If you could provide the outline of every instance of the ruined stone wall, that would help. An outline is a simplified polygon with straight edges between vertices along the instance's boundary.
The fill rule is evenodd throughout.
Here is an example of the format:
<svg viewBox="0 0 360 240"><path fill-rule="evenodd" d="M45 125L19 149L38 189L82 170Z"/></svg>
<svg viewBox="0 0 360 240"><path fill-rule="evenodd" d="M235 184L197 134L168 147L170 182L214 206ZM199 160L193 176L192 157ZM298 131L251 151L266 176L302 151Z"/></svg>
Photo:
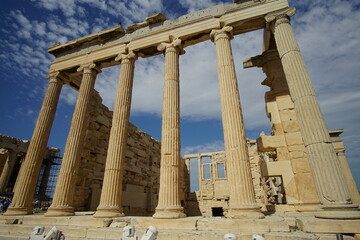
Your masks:
<svg viewBox="0 0 360 240"><path fill-rule="evenodd" d="M193 154L184 156L187 168L184 175L189 179L184 180L185 185L190 183L189 176L189 172L194 170L190 168L189 159L196 158L198 163L199 190L194 193L190 192L189 187L183 187L187 190L186 207L186 212L188 216L203 215L201 216L210 217L220 213L221 216L221 211L225 214L229 207L229 184L226 171L227 170L226 161L226 156L224 151L220 152L195 154ZM261 181L260 158L257 150L257 146L255 140L248 140L248 146L251 170L255 193L256 202L260 204L264 204L264 190ZM219 168L219 164L224 164L224 176L221 176L222 174ZM209 169L211 173L204 173Z"/></svg>
<svg viewBox="0 0 360 240"><path fill-rule="evenodd" d="M126 160L124 168L123 185L123 201L124 213L128 215L147 215L153 213L157 204L159 181L160 157L160 142L159 142L146 133L138 129L134 125L130 123L128 133L129 138L127 144ZM112 113L107 107L102 104L102 100L98 93L94 91L91 107L89 122L86 134L86 140L82 154L80 166L76 183L76 191L74 201L75 210L95 210L98 205L100 198L105 166L108 143L111 125Z"/></svg>
<svg viewBox="0 0 360 240"><path fill-rule="evenodd" d="M262 178L261 174L260 161L261 161L259 153L257 147L256 141L252 140L248 140L248 147L249 151L250 165L253 183L254 185L255 195L255 199L257 203L261 205L265 203L266 199L265 192L263 186Z"/></svg>

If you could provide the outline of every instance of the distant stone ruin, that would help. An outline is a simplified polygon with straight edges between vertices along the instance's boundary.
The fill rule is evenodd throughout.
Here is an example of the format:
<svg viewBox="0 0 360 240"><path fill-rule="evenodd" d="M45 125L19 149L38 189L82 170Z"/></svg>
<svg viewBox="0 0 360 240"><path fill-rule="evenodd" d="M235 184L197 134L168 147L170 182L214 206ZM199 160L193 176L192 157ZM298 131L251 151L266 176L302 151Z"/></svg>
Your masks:
<svg viewBox="0 0 360 240"><path fill-rule="evenodd" d="M11 196L14 191L18 174L19 174L20 168L25 157L29 146L29 141L15 138L0 134L0 193L4 196ZM51 147L46 147L44 158L41 163L41 168L38 174L40 175L37 182L37 187L35 193L37 199L47 199L49 200L54 190L55 182L52 182L52 178L50 175L52 170L58 163L61 158L59 155L60 149Z"/></svg>

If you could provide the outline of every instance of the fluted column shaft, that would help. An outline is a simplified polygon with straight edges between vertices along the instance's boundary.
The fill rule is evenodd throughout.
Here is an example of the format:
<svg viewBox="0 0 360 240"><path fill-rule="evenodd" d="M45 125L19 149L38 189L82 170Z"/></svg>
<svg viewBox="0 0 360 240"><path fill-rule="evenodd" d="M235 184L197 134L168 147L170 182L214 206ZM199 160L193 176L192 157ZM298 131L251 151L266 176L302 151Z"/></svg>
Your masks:
<svg viewBox="0 0 360 240"><path fill-rule="evenodd" d="M121 61L121 68L115 103L109 142L102 190L101 195L100 203L94 216L95 217L115 217L124 216L121 203L122 195L123 168L125 161L125 157L127 145L128 133L128 128L130 113L132 92L134 72L134 67L136 56L133 52L126 54L120 54L116 59L117 61Z"/></svg>
<svg viewBox="0 0 360 240"><path fill-rule="evenodd" d="M356 218L360 217L360 213L355 211L339 211L344 208L350 209L357 208L351 202L349 191L346 185L336 153L330 139L327 128L318 103L312 83L292 29L289 17L295 14L295 9L289 9L281 13L266 16L266 20L271 24L278 50L284 70L290 93L295 108L303 139L307 152L316 188L318 192L320 200L323 205L323 209L331 211L317 212L315 216L325 218Z"/></svg>
<svg viewBox="0 0 360 240"><path fill-rule="evenodd" d="M248 151L242 113L235 69L230 41L232 37L232 27L227 26L219 30L213 30L210 36L216 46L216 56L221 104L224 139L227 167L227 173L230 189L230 210L227 217L238 218L243 218L248 217L261 218L265 217L260 212L260 207L256 204L254 188L252 181Z"/></svg>
<svg viewBox="0 0 360 240"><path fill-rule="evenodd" d="M36 187L36 185L40 172L41 165L44 157L47 144L51 128L55 114L63 82L58 77L59 73L57 72L49 75L50 78L49 83L42 105L28 149L24 162L22 164L16 183L16 187L11 205L4 215L19 215L32 214L32 202Z"/></svg>
<svg viewBox="0 0 360 240"><path fill-rule="evenodd" d="M7 159L3 168L0 178L0 192L5 192L10 178L13 171L16 160L17 153L14 151L10 149L8 149L8 154Z"/></svg>
<svg viewBox="0 0 360 240"><path fill-rule="evenodd" d="M74 215L73 200L75 192L77 174L82 150L88 122L88 117L89 105L94 88L96 74L101 71L97 69L95 64L89 63L91 64L82 65L77 71L83 71L83 75L74 112L70 129L64 152L63 158L57 182L52 204L45 215L48 216L63 216Z"/></svg>
<svg viewBox="0 0 360 240"><path fill-rule="evenodd" d="M158 46L158 50L164 52L165 58L165 67L163 95L162 124L161 158L160 178L159 201L153 218L175 218L186 217L181 206L180 187L180 123L179 70L179 56L182 52L181 41L179 38L170 43L163 43Z"/></svg>

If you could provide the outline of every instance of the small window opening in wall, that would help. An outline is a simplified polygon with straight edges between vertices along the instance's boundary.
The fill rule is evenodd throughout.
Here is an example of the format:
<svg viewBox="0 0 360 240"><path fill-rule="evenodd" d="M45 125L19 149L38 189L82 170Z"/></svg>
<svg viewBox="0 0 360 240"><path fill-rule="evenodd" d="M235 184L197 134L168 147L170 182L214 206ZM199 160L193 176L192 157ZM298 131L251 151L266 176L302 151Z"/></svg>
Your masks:
<svg viewBox="0 0 360 240"><path fill-rule="evenodd" d="M203 164L208 163L212 163L212 159L211 156L202 156L201 159L201 163Z"/></svg>
<svg viewBox="0 0 360 240"><path fill-rule="evenodd" d="M211 179L211 166L210 164L206 164L204 165L203 166L203 179L207 180Z"/></svg>
<svg viewBox="0 0 360 240"><path fill-rule="evenodd" d="M198 158L191 158L189 159L190 171L190 192L194 192L199 190L199 177L198 162Z"/></svg>
<svg viewBox="0 0 360 240"><path fill-rule="evenodd" d="M221 207L215 207L213 208L212 209L212 216L215 217L220 216L224 216L223 212L223 208Z"/></svg>
<svg viewBox="0 0 360 240"><path fill-rule="evenodd" d="M220 178L225 178L225 167L224 163L218 163L217 166L217 177Z"/></svg>

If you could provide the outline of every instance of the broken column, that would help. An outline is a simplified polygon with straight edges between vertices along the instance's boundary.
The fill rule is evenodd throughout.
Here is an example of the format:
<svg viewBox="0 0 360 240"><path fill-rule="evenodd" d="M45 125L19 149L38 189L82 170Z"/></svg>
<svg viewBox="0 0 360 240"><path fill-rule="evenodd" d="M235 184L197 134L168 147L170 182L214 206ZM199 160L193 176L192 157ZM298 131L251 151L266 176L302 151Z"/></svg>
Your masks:
<svg viewBox="0 0 360 240"><path fill-rule="evenodd" d="M74 112L70 129L64 152L61 168L59 174L55 191L53 201L45 216L67 216L74 215L73 200L75 188L76 187L75 183L82 147L84 143L85 131L88 121L88 114L89 104L94 88L95 80L97 75L100 71L93 62L87 64L81 65L78 71L83 71L83 75Z"/></svg>
<svg viewBox="0 0 360 240"><path fill-rule="evenodd" d="M161 159L160 178L159 201L153 218L163 218L168 219L185 217L184 210L181 205L180 182L180 165L180 107L179 84L179 55L184 53L182 48L180 39L176 39L169 43L162 43L158 46L158 50L164 52L165 58L165 70L163 94L162 125Z"/></svg>
<svg viewBox="0 0 360 240"><path fill-rule="evenodd" d="M121 202L122 198L122 180L127 144L129 119L130 115L131 101L133 83L134 69L134 65L137 57L132 51L127 54L120 54L116 59L116 61L121 61L121 68L116 98L115 102L114 111L107 155L105 170L100 202L94 217L118 217L124 215Z"/></svg>
<svg viewBox="0 0 360 240"><path fill-rule="evenodd" d="M49 75L49 83L34 131L32 138L30 142L26 156L21 168L16 182L16 186L13 199L11 205L4 215L21 215L32 214L32 202L36 187L36 185L40 172L41 165L44 158L46 147L50 132L63 83L60 79L59 72L54 72Z"/></svg>
<svg viewBox="0 0 360 240"><path fill-rule="evenodd" d="M244 127L238 87L230 40L233 38L231 26L226 26L221 29L216 29L211 32L210 36L216 47L216 55L220 95L223 127L225 148L227 163L227 171L230 188L230 209L226 216L232 218L264 218L264 216L260 211L260 206L256 204L255 197L254 186L253 186L249 160L246 138Z"/></svg>
<svg viewBox="0 0 360 240"><path fill-rule="evenodd" d="M310 77L308 73L293 32L290 23L289 17L295 14L295 8L289 8L280 12L268 14L265 18L274 34L275 40L284 70L291 97L294 105L302 136L309 160L315 184L322 206L322 210L315 213L315 216L321 218L360 218L360 213L356 204L352 204L349 192L345 182L337 156L331 142L325 122L321 113L320 109Z"/></svg>

